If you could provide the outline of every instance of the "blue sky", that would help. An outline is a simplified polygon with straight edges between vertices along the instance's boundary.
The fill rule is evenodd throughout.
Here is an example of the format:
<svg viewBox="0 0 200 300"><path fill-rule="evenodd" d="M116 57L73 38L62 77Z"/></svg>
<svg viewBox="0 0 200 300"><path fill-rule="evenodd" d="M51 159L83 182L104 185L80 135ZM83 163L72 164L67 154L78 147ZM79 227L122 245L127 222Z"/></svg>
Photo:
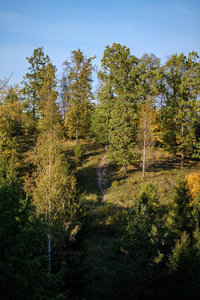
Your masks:
<svg viewBox="0 0 200 300"><path fill-rule="evenodd" d="M98 67L100 67L100 62L106 45L110 46L115 42L130 47L131 53L139 58L145 53L153 53L161 59L163 64L167 56L176 53L182 53L187 54L194 50L200 55L200 0L167 0L169 1L155 0L103 0L99 1L91 0L16 0L0 0L0 80L13 74L9 84L20 83L28 70L28 63L26 58L31 56L35 48L44 47L44 53L49 55L51 60L58 70L58 77L62 70L62 64L65 60L70 58L71 51L79 49L87 56L97 55L95 62Z"/></svg>

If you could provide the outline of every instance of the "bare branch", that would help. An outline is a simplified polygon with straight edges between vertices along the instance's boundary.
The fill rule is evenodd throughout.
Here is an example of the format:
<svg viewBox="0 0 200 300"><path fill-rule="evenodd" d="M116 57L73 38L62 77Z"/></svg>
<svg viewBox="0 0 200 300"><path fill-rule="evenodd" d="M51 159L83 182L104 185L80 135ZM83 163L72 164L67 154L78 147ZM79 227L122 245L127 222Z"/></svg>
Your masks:
<svg viewBox="0 0 200 300"><path fill-rule="evenodd" d="M12 73L9 78L5 78L4 80L0 80L0 90L1 90L7 85L13 74L14 73Z"/></svg>

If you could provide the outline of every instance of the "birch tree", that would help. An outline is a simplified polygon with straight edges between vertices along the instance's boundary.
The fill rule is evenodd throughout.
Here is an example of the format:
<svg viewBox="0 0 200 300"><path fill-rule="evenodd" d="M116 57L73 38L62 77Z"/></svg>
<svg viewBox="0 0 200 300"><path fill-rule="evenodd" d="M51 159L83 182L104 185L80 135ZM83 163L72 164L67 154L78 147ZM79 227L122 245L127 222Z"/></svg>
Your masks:
<svg viewBox="0 0 200 300"><path fill-rule="evenodd" d="M38 124L39 135L35 149L35 162L36 170L34 175L32 191L34 203L36 207L37 214L42 216L43 220L46 225L46 250L48 258L48 264L50 283L52 278L52 276L64 271L66 267L65 265L66 255L64 250L66 243L70 243L70 239L75 239L77 233L80 227L76 217L77 208L77 204L75 200L76 188L76 181L73 175L70 174L68 165L62 150L62 132L59 120L58 107L56 103L57 94L54 89L52 84L51 89L49 85L49 92L46 91L47 99L42 112L42 117Z"/></svg>
<svg viewBox="0 0 200 300"><path fill-rule="evenodd" d="M145 175L146 166L147 158L147 153L152 146L154 145L156 136L155 137L156 124L157 126L156 117L156 112L154 108L149 104L151 103L145 102L141 107L139 113L139 120L138 127L137 140L139 145L142 150L143 154L142 155L142 166L143 164L142 171L142 179L144 179Z"/></svg>

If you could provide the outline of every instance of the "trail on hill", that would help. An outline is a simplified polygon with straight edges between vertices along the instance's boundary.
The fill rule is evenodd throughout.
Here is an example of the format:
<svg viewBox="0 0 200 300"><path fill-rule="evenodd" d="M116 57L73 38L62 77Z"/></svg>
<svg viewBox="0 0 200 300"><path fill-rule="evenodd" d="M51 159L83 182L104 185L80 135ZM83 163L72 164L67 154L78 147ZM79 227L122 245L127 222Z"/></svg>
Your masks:
<svg viewBox="0 0 200 300"><path fill-rule="evenodd" d="M107 155L104 155L101 159L99 163L97 169L96 167L97 180L97 184L99 188L102 195L102 202L106 202L106 190L105 192L106 184L106 173L107 159Z"/></svg>

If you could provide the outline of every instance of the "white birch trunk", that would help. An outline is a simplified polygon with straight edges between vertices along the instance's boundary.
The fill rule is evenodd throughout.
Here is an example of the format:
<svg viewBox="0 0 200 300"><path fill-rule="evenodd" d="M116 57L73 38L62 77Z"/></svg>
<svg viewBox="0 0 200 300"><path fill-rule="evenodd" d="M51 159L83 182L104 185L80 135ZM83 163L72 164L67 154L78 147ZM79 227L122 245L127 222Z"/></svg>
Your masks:
<svg viewBox="0 0 200 300"><path fill-rule="evenodd" d="M145 175L145 169L146 153L146 142L147 130L146 125L147 127L146 122L146 110L145 110L144 125L144 132L143 147L143 166L142 179L144 179Z"/></svg>
<svg viewBox="0 0 200 300"><path fill-rule="evenodd" d="M184 167L184 146L182 145L181 158L181 166ZM183 144L183 142L184 128L182 124L182 142Z"/></svg>

